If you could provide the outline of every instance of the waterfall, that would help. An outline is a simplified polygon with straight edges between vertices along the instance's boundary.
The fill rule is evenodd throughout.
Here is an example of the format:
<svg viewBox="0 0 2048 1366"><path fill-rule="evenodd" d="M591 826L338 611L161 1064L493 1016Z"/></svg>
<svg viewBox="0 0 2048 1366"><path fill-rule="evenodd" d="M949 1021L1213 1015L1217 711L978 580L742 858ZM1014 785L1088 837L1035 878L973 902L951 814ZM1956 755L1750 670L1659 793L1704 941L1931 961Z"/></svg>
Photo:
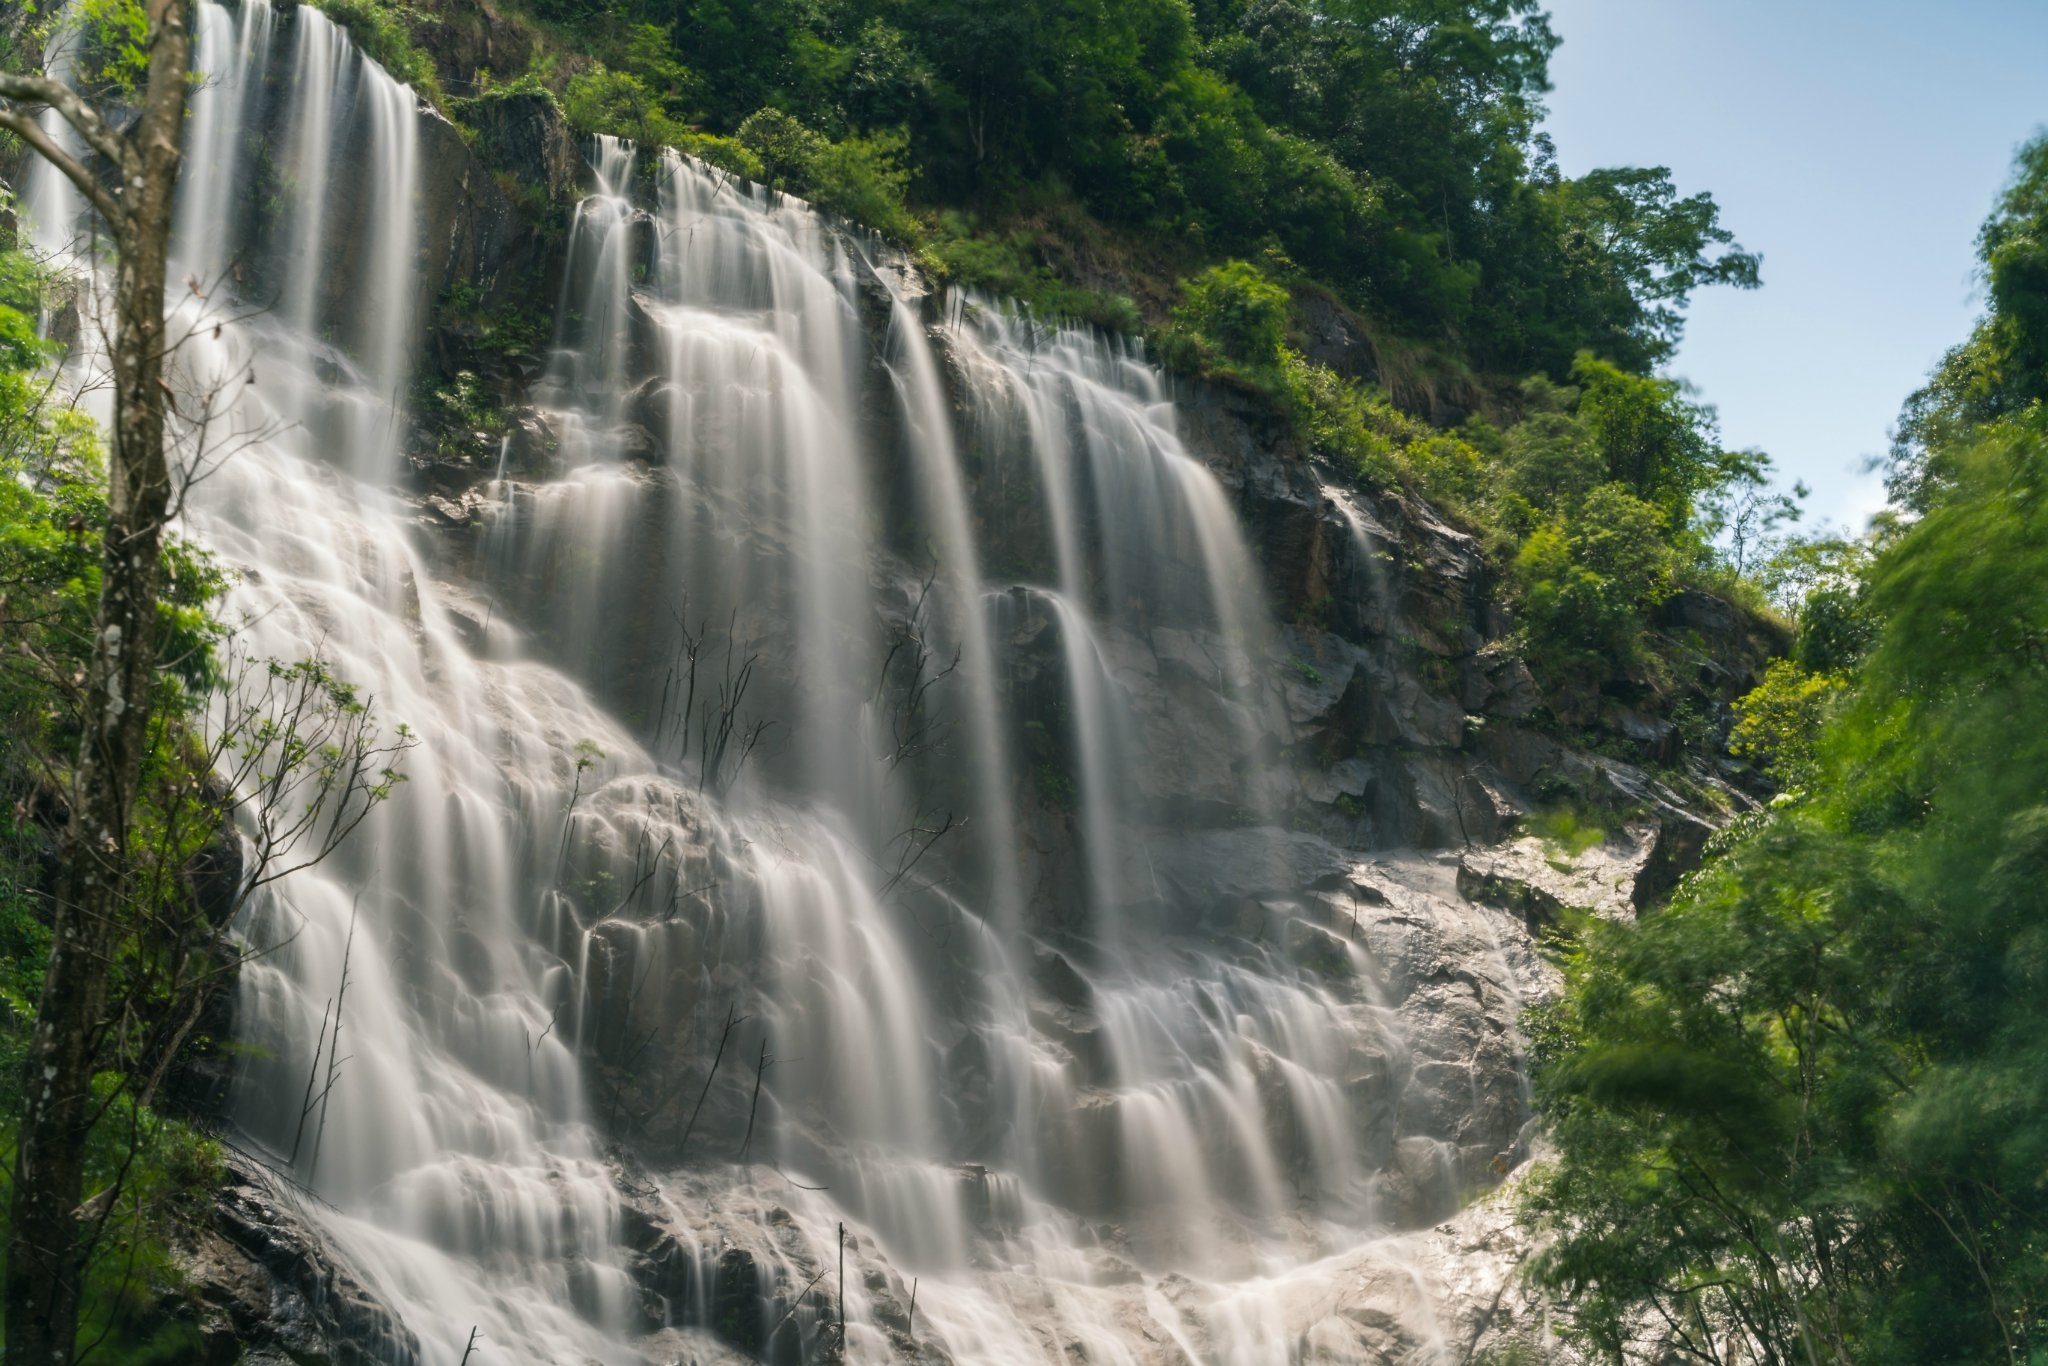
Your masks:
<svg viewBox="0 0 2048 1366"><path fill-rule="evenodd" d="M934 298L889 248L677 153L598 138L562 250L555 336L531 397L543 449L505 447L457 544L428 530L398 487L423 299L418 102L312 7L204 3L176 253L181 313L197 324L221 296L267 303L193 335L176 360L182 386L223 389L235 448L192 493L183 529L237 573L226 609L252 658L322 658L416 737L403 784L335 858L268 888L244 917L233 1132L319 1197L305 1206L326 1241L404 1326L373 1350L395 1361L455 1362L472 1328L505 1361L683 1360L738 1332L776 1360L825 1359L843 1313L846 1360L892 1360L913 1334L963 1362L1292 1362L1290 1304L1344 1254L1453 1209L1481 1143L1434 1138L1414 1079L1477 1064L1414 1045L1399 1003L1416 966L1357 934L1358 896L1451 902L1443 875L1357 868L1316 892L1286 815L1280 635L1229 491L1183 441L1167 384L1139 347L960 294ZM1435 950L1486 963L1477 993L1512 997L1518 978L1498 940L1415 910ZM40 232L78 212L44 177L32 199ZM847 1233L845 1304L831 1275Z"/></svg>

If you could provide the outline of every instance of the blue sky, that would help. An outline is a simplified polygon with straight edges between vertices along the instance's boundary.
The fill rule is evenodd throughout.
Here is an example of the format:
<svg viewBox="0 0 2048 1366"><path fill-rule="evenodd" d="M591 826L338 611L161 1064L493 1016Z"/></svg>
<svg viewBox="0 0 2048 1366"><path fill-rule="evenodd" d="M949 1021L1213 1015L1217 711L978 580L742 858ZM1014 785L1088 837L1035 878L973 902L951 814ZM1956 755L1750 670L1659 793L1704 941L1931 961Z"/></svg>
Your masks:
<svg viewBox="0 0 2048 1366"><path fill-rule="evenodd" d="M1682 193L1711 190L1744 245L1763 254L1764 287L1755 293L1716 289L1695 295L1684 345L1671 369L1720 409L1725 444L1766 449L1784 474L1813 486L1807 520L1859 526L1883 501L1880 477L1860 472L1865 457L1883 452L1900 404L1947 347L1962 339L1982 305L1973 259L1975 232L2007 178L2014 146L2048 123L2048 0L1546 0L1563 43L1553 59L1548 128L1566 174L1620 164L1669 166Z"/></svg>

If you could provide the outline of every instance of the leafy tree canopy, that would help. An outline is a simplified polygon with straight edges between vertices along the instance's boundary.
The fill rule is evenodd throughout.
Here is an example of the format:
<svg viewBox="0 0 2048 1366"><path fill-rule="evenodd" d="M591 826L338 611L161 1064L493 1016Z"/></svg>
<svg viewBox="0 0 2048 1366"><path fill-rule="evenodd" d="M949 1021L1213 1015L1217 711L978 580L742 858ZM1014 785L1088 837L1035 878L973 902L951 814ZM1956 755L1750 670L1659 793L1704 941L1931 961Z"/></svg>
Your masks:
<svg viewBox="0 0 2048 1366"><path fill-rule="evenodd" d="M594 0L530 0L534 10L635 85L607 106L584 101L582 123L646 128L650 98L672 129L728 137L764 109L792 119L830 144L893 132L885 160L902 181L855 195L901 236L916 230L883 203L903 198L1005 218L1069 196L1097 219L1183 260L1190 249L1212 260L1278 250L1355 306L1497 372L1566 374L1582 349L1642 373L1671 355L1691 291L1709 284L1756 285L1759 259L1737 246L1707 194L1680 195L1664 168L1603 170L1575 180L1561 176L1538 129L1556 35L1534 0L1118 0L645 0L627 7Z"/></svg>
<svg viewBox="0 0 2048 1366"><path fill-rule="evenodd" d="M2048 142L2031 145L1982 237L1990 312L1908 408L1897 478L1912 515L1882 523L1866 542L1797 542L1769 570L1797 611L1800 644L1739 707L1734 743L1789 788L1773 807L1737 823L1665 908L1632 925L1586 923L1567 954L1567 993L1534 1024L1539 1100L1560 1154L1530 1192L1528 1214L1553 1236L1535 1274L1564 1304L1569 1331L1606 1361L1651 1360L1669 1344L1690 1360L1893 1363L2036 1362L2048 1357L2048 893L2048 418L2040 405L2048 282L2037 246L2048 209Z"/></svg>

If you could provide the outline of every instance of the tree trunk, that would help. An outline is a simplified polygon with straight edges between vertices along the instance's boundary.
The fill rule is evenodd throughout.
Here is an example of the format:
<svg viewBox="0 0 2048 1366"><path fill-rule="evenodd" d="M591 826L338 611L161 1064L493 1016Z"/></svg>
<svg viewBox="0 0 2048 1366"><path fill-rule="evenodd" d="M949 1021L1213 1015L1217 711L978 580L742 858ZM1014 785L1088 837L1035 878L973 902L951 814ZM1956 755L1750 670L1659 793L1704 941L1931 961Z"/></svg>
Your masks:
<svg viewBox="0 0 2048 1366"><path fill-rule="evenodd" d="M6 1360L28 1366L70 1366L82 1303L82 1225L76 1212L83 1194L86 1139L93 1114L92 1089L113 956L129 913L128 830L149 742L161 547L173 489L165 447L165 270L185 108L188 41L183 0L147 0L149 61L140 110L122 140L128 155L113 170L124 182L109 188L121 210L110 224L118 252L112 358L115 398L101 592L67 827L63 836L50 958L26 1062L26 1088L16 1159L5 1290Z"/></svg>

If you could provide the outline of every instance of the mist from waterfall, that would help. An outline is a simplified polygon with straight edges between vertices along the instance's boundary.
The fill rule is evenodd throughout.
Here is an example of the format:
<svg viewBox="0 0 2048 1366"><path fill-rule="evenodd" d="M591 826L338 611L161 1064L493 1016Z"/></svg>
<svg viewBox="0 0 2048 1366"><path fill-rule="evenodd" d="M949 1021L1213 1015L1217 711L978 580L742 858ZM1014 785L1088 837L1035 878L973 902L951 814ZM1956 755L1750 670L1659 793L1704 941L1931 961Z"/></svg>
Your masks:
<svg viewBox="0 0 2048 1366"><path fill-rule="evenodd" d="M1199 818L1237 870L1285 868L1277 632L1229 493L1182 442L1166 383L1137 347L966 295L932 296L889 248L678 153L598 138L564 251L555 337L535 392L548 468L498 472L457 549L438 543L397 488L421 318L418 102L311 5L199 5L197 68L175 254L180 389L233 394L219 427L237 448L192 490L183 530L236 572L226 612L251 658L321 658L417 737L402 786L335 859L266 890L245 915L231 1135L306 1188L305 1213L404 1327L376 1349L395 1361L454 1362L474 1326L501 1360L624 1363L686 1357L735 1303L751 1304L777 1360L824 1359L843 1312L846 1360L893 1360L913 1277L916 1335L965 1362L1210 1360L1244 1366L1297 1360L1274 1306L1325 1259L1384 1235L1400 1081L1414 1064L1368 945L1332 937L1327 974L1236 926L1259 902L1219 890L1209 919L1182 913L1202 864L1182 835ZM24 196L43 245L58 244L79 206L45 175ZM634 1222L662 1210L672 1294L650 1290ZM852 1237L843 1308L799 1296L836 1255L841 1224ZM258 232L290 264L262 298L239 264ZM253 227L246 206L259 173L278 203ZM1454 1159L1422 1204L1455 1207ZM1167 749L1163 736L1199 725L1200 745ZM1199 714L1159 701L1200 692Z"/></svg>

